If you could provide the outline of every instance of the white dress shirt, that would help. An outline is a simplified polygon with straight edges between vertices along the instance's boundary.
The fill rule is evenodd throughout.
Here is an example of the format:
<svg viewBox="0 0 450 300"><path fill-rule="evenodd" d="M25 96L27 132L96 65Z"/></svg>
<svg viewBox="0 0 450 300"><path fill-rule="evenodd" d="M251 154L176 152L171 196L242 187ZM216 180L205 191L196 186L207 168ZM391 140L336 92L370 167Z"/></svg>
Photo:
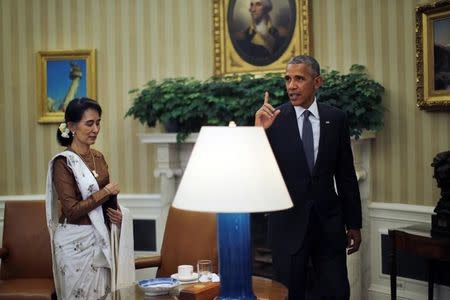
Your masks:
<svg viewBox="0 0 450 300"><path fill-rule="evenodd" d="M316 161L318 152L320 133L320 118L317 104L316 97L311 105L308 109L310 112L309 120L310 120L312 127L313 134L314 152L314 162ZM303 120L304 118L303 113L305 110L305 108L298 106L294 106L295 111L296 113L298 126L301 138L303 133Z"/></svg>

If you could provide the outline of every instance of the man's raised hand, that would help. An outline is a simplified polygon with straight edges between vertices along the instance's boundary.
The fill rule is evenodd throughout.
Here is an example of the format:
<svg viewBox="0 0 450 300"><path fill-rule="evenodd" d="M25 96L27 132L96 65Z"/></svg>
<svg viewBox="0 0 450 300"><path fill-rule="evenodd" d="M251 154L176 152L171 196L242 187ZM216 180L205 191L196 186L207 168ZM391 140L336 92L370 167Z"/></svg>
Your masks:
<svg viewBox="0 0 450 300"><path fill-rule="evenodd" d="M265 129L269 128L273 123L278 115L279 115L280 111L280 110L272 108L274 107L269 103L269 92L266 91L264 97L264 101L263 105L259 108L255 115L255 126L261 126Z"/></svg>

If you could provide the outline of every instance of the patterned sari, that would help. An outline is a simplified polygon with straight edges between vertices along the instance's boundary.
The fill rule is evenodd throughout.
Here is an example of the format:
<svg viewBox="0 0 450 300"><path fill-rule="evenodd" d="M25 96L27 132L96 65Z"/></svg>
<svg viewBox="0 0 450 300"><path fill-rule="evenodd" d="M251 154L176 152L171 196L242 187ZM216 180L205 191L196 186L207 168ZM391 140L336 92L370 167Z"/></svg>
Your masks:
<svg viewBox="0 0 450 300"><path fill-rule="evenodd" d="M116 225L112 224L110 233L106 226L101 205L88 213L92 225L58 224L58 198L53 187L53 160L60 155L66 157L67 164L72 170L83 199L98 191L99 187L95 178L81 158L72 151L65 151L52 158L49 164L47 177L46 208L47 219L51 240L54 278L58 299L99 299L111 291L134 284L135 279L133 242L132 219L131 215L125 207L120 206L123 218L120 230Z"/></svg>

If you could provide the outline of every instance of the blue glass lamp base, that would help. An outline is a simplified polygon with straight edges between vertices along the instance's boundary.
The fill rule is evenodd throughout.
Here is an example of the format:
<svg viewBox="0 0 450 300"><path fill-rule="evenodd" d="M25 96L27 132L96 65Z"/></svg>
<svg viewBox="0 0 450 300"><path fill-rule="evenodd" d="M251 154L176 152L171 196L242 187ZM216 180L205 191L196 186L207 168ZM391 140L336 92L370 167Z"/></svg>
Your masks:
<svg viewBox="0 0 450 300"><path fill-rule="evenodd" d="M219 270L221 283L220 294L216 300L256 300L252 287L252 261L251 244L250 213L217 213L217 220L218 240L219 262Z"/></svg>

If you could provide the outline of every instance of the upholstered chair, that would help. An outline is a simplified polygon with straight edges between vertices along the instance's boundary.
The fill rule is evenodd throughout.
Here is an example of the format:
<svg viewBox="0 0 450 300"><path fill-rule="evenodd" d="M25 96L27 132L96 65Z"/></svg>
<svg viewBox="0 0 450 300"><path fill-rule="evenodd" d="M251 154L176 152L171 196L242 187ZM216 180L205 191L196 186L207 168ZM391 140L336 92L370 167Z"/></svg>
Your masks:
<svg viewBox="0 0 450 300"><path fill-rule="evenodd" d="M178 265L186 264L193 265L195 271L197 261L201 259L207 259L212 260L213 272L218 273L218 260L216 230L216 213L206 213L181 210L171 207L168 214L160 255L152 257L140 257L135 260L136 269L154 267L158 267L156 277L168 277L172 274L177 273L177 269Z"/></svg>
<svg viewBox="0 0 450 300"><path fill-rule="evenodd" d="M0 299L56 299L56 296L53 279L51 254L49 233L46 225L45 208L45 201L7 201L5 204L3 228L3 242L0 251L1 266L0 267Z"/></svg>

